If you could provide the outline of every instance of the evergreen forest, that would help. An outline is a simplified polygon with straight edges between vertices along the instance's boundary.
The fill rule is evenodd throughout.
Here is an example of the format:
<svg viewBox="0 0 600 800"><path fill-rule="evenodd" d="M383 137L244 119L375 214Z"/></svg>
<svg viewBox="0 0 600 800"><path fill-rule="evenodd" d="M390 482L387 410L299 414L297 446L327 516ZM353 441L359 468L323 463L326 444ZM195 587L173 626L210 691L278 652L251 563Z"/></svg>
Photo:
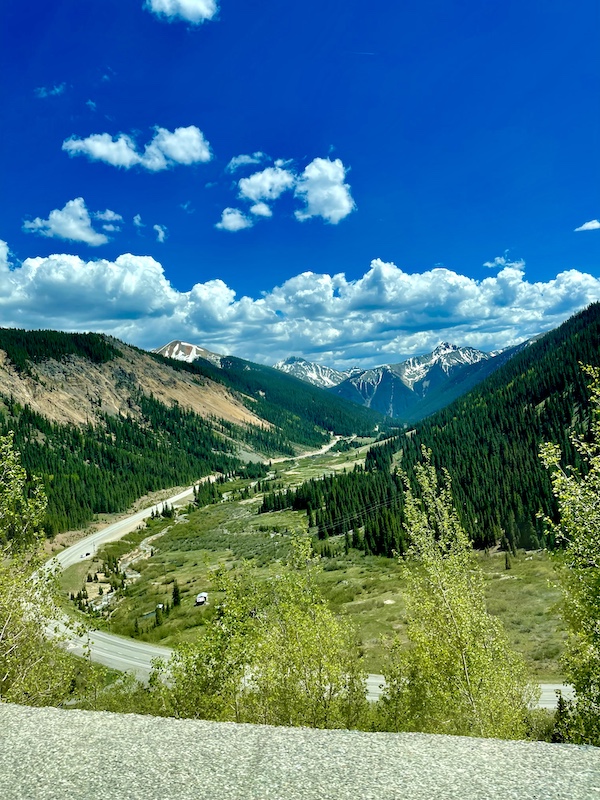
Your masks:
<svg viewBox="0 0 600 800"><path fill-rule="evenodd" d="M588 386L581 365L600 366L600 303L592 305L553 331L530 344L472 391L412 428L370 448L363 468L357 467L350 473L311 481L296 490L265 496L263 511L287 507L305 509L320 538L345 534L346 543L372 554L390 555L405 550L403 503L404 480L418 493L414 467L422 463L428 450L437 471L447 470L451 480L455 504L462 522L476 547L483 548L500 543L508 549L553 546L552 534L547 532L543 517L556 518L557 509L549 477L539 458L540 446L548 440L560 445L564 463L582 469L581 457L569 438L573 431L586 434L590 423Z"/></svg>
<svg viewBox="0 0 600 800"><path fill-rule="evenodd" d="M80 358L83 371L87 362L101 364L126 355L130 349L171 367L174 371L192 373L200 384L209 379L222 385L266 423L259 425L243 425L217 418L206 419L176 404L169 406L135 387L129 400L130 414L123 416L98 412L94 420L83 426L56 424L10 396L0 396L0 436L13 431L15 446L29 475L41 476L49 500L43 525L48 535L85 526L95 514L125 511L135 499L155 490L190 483L212 472L249 474L238 455L239 445L246 445L265 456L294 455L299 447L320 447L330 440L330 431L343 434L358 432L372 433L385 420L380 416L272 369L233 358L224 359L223 370L204 360L189 364L142 351L100 334L72 334L46 330L32 331L0 328L0 347L18 374L36 380L35 365L49 359Z"/></svg>

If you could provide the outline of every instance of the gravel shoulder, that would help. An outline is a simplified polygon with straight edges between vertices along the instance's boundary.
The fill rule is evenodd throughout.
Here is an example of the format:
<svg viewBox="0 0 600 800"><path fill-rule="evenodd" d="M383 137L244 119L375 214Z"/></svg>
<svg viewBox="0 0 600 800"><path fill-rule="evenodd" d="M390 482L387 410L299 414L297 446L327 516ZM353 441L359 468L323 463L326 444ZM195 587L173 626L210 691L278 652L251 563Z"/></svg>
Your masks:
<svg viewBox="0 0 600 800"><path fill-rule="evenodd" d="M490 800L595 800L600 797L600 749L535 742L513 742L418 734L381 734L243 725L45 708L39 709L0 704L0 727L5 745L0 750L0 796L7 800L117 797L126 800L209 798L213 800L301 800Z"/></svg>

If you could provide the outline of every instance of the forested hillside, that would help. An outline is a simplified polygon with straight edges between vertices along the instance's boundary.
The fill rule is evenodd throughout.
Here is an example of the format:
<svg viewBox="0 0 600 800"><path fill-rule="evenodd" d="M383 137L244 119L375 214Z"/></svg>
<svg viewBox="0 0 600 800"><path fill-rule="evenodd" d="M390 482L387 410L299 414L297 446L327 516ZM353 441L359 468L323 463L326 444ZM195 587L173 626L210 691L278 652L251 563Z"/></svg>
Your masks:
<svg viewBox="0 0 600 800"><path fill-rule="evenodd" d="M600 365L600 304L594 304L522 351L479 386L447 408L420 423L413 434L397 445L403 449L402 467L410 473L415 462L421 460L421 445L431 449L436 467L446 467L452 477L456 502L464 522L478 546L491 545L505 533L509 540L529 548L544 544L544 525L535 515L540 511L554 518L556 510L549 477L539 458L539 445L547 440L560 444L566 463L579 465L580 460L569 439L572 427L585 431L589 425L589 391L580 364Z"/></svg>
<svg viewBox="0 0 600 800"><path fill-rule="evenodd" d="M0 328L0 350L4 351L10 361L17 371L30 373L32 363L37 363L50 359L58 360L68 355L79 356L94 363L103 363L121 355L120 351L105 335L90 333L66 333L50 330L28 331L18 329Z"/></svg>
<svg viewBox="0 0 600 800"><path fill-rule="evenodd" d="M283 496L265 498L265 504L305 508L321 537L353 531L352 544L367 551L389 555L393 549L401 552L404 546L401 477L390 473L399 465L415 488L414 465L422 461L422 447L430 449L436 469L447 469L452 479L456 507L476 546L485 547L504 540L506 546L540 547L547 543L545 526L537 513L555 517L556 511L550 480L539 459L540 444L550 440L561 445L565 463L580 466L580 459L568 437L573 427L585 432L589 424L589 393L580 364L600 365L600 304L594 304L523 350L471 392L407 432L371 449L363 469L346 475L313 482Z"/></svg>
<svg viewBox="0 0 600 800"><path fill-rule="evenodd" d="M28 473L42 477L49 501L44 525L49 534L85 525L96 513L124 511L135 499L151 491L187 483L213 472L225 473L242 469L240 445L266 458L275 455L294 455L301 446L320 446L329 440L329 430L344 433L373 432L381 418L373 412L358 408L274 370L231 358L222 370L206 361L197 366L162 358L101 335L0 329L0 435L13 430L16 444Z"/></svg>
<svg viewBox="0 0 600 800"><path fill-rule="evenodd" d="M13 430L16 448L21 454L23 464L29 474L42 477L49 503L44 524L48 536L72 528L84 526L95 513L123 511L139 496L165 487L189 483L215 471L225 472L234 470L242 464L235 456L234 443L223 439L198 415L175 406L170 408L142 394L138 399L142 414L140 418L105 415L99 424L81 427L55 424L32 410L7 400L0 423L0 435Z"/></svg>
<svg viewBox="0 0 600 800"><path fill-rule="evenodd" d="M220 367L200 357L190 364L154 355L174 368L204 376L238 393L239 398L257 415L278 427L285 436L292 441L309 446L318 446L328 441L327 430L343 435L360 434L368 435L385 424L385 417L370 409L356 406L350 402L332 395L323 390L273 368L229 356L221 358Z"/></svg>

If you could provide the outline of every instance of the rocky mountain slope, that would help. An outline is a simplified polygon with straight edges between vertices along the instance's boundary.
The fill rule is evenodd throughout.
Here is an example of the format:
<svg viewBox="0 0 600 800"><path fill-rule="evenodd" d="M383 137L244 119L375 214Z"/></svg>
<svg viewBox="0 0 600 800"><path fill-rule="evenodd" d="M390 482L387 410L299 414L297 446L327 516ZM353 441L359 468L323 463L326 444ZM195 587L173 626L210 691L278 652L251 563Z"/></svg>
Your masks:
<svg viewBox="0 0 600 800"><path fill-rule="evenodd" d="M206 378L201 381L194 374L177 370L166 362L157 361L142 351L106 337L117 348L114 357L102 362L94 362L82 354L57 354L56 358L49 357L30 364L27 370L17 368L4 349L0 333L0 394L9 397L54 422L79 425L96 422L102 414L138 417L137 403L131 398L135 392L141 391L167 405L179 404L206 418L215 416L237 424L263 425L264 421L246 407L236 395L221 384Z"/></svg>
<svg viewBox="0 0 600 800"><path fill-rule="evenodd" d="M433 352L398 363L363 371L348 378L329 391L341 397L366 406L392 418L408 422L414 422L442 408L468 391L502 365L524 345L511 348L494 355L468 347L461 347L443 341Z"/></svg>
<svg viewBox="0 0 600 800"><path fill-rule="evenodd" d="M311 384L323 388L330 388L335 386L350 377L361 372L360 368L354 368L350 370L342 371L301 358L293 356L285 360L279 361L273 365L275 369L279 370Z"/></svg>

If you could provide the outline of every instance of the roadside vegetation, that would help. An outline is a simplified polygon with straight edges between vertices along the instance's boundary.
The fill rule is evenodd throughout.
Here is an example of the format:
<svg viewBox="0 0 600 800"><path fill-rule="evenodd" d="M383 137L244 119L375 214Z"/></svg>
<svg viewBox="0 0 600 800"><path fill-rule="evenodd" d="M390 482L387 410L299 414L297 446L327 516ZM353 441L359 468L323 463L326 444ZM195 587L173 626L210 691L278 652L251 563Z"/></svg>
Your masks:
<svg viewBox="0 0 600 800"><path fill-rule="evenodd" d="M180 516L164 506L145 529L101 551L86 566L86 583L93 583L101 563L103 576L113 576L115 603L99 613L112 630L177 647L169 664L157 665L148 687L126 678L109 684L102 670L91 670L77 692L82 672L76 661L45 639L45 623L54 613L50 577L43 577L39 604L31 589L45 500L39 484L29 488L10 436L2 439L4 474L0 502L1 536L6 543L0 587L2 699L38 703L70 703L85 707L223 720L379 730L410 730L511 738L528 737L600 745L598 566L600 547L597 499L600 493L600 371L590 370L593 418L589 434L571 438L580 460L574 469L561 466L561 451L555 444L544 447L541 456L550 473L559 516L544 523L560 548L554 555L509 546L475 553L456 509L449 474L437 472L427 449L415 469L416 483L401 475L407 549L395 558L365 554L346 534L321 538L305 510L283 509L259 513L265 497L300 486L307 477L353 469L366 454L358 447L321 457L305 467L298 461L274 466L267 476L224 482ZM562 676L575 685L575 700L561 699L555 716L531 709L536 696L531 681ZM388 685L378 704L366 703L365 672L378 670ZM140 576L129 580L121 570L121 557L153 539L134 567ZM81 579L83 574L78 564L63 576L64 586ZM208 592L209 603L196 606L198 592Z"/></svg>

